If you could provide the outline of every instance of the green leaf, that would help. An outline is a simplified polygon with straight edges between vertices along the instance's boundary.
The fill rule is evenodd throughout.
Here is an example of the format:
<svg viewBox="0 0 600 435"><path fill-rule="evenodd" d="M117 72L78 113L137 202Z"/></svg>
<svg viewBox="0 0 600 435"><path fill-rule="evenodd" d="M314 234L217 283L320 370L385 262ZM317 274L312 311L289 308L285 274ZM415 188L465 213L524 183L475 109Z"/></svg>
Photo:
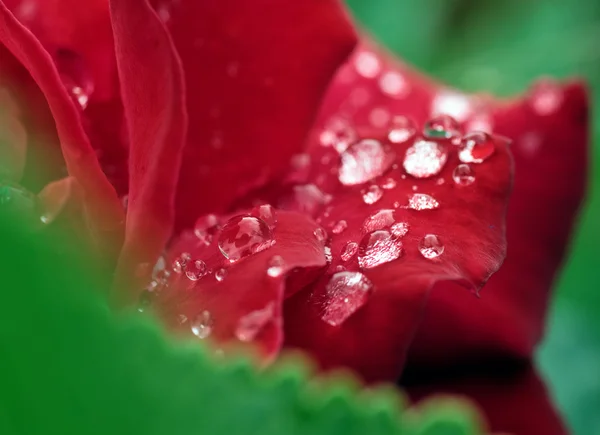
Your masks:
<svg viewBox="0 0 600 435"><path fill-rule="evenodd" d="M469 435L480 433L475 418L454 400L425 408L422 415L414 409L404 422L405 405L396 391L385 388L359 392L360 387L352 375L342 374L320 380L311 373L303 359L288 357L269 370L259 372L249 356L216 357L212 348L197 342L169 339L151 317L132 312L113 314L101 296L102 282L89 266L90 258L82 253L57 255L55 246L47 244L40 235L25 235L0 221L2 296L0 307L0 431L3 435L92 434L222 434L375 435L394 434L447 435L446 428L453 427L452 434Z"/></svg>

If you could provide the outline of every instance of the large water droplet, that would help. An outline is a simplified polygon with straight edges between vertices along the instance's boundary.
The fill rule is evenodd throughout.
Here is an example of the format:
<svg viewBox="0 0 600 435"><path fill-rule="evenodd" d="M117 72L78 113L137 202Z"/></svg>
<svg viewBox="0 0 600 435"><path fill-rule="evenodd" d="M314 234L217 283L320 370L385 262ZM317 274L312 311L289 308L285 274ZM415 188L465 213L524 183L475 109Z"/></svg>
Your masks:
<svg viewBox="0 0 600 435"><path fill-rule="evenodd" d="M254 207L251 212L251 215L256 217L260 219L266 223L273 230L277 222L277 219L275 209L269 204L265 204L258 206Z"/></svg>
<svg viewBox="0 0 600 435"><path fill-rule="evenodd" d="M198 218L194 226L194 233L199 240L208 246L212 241L214 235L218 229L219 222L217 216L213 214L209 214Z"/></svg>
<svg viewBox="0 0 600 435"><path fill-rule="evenodd" d="M342 233L347 229L348 225L346 221L344 220L340 220L333 226L332 231L333 234L340 234Z"/></svg>
<svg viewBox="0 0 600 435"><path fill-rule="evenodd" d="M462 139L458 155L460 160L464 163L481 163L494 154L495 150L495 146L493 138L489 134L482 132L474 132L467 135Z"/></svg>
<svg viewBox="0 0 600 435"><path fill-rule="evenodd" d="M405 157L403 162L403 166L406 172L416 178L427 178L439 174L447 161L448 153L444 145L438 143L433 141L417 140L411 147L407 149Z"/></svg>
<svg viewBox="0 0 600 435"><path fill-rule="evenodd" d="M429 195L418 193L414 193L409 199L408 208L419 211L424 210L428 210L435 209L439 207L439 203L436 199Z"/></svg>
<svg viewBox="0 0 600 435"><path fill-rule="evenodd" d="M455 119L448 115L440 115L426 122L423 133L424 133L425 137L432 138L438 138L453 139L461 136L462 134L459 123Z"/></svg>
<svg viewBox="0 0 600 435"><path fill-rule="evenodd" d="M384 173L390 168L394 161L395 157L395 153L390 149L382 145L379 141L372 139L364 139L354 144L341 154L341 164L339 170L339 181L345 185L352 185L363 184Z"/></svg>
<svg viewBox="0 0 600 435"><path fill-rule="evenodd" d="M373 204L379 201L383 197L383 192L382 188L377 185L371 185L365 190L363 190L362 194L363 200L365 204Z"/></svg>
<svg viewBox="0 0 600 435"><path fill-rule="evenodd" d="M205 339L210 336L212 332L214 324L213 318L209 311L205 310L197 316L193 321L190 326L193 334L200 339Z"/></svg>
<svg viewBox="0 0 600 435"><path fill-rule="evenodd" d="M378 230L364 236L360 244L358 260L361 267L366 268L372 268L399 258L403 254L402 244L400 240L389 232L385 230Z"/></svg>
<svg viewBox="0 0 600 435"><path fill-rule="evenodd" d="M470 166L466 164L460 164L454 169L453 174L453 179L456 184L461 186L465 186L470 185L475 181L475 177L474 172Z"/></svg>
<svg viewBox="0 0 600 435"><path fill-rule="evenodd" d="M355 256L358 251L359 247L358 243L350 241L346 243L341 252L341 257L342 261L346 262L350 260Z"/></svg>
<svg viewBox="0 0 600 435"><path fill-rule="evenodd" d="M275 255L268 261L267 275L271 277L277 277L281 276L284 272L285 268L285 262L283 258L279 255Z"/></svg>
<svg viewBox="0 0 600 435"><path fill-rule="evenodd" d="M430 259L434 259L438 257L443 253L445 248L438 236L431 234L427 234L422 239L419 244L419 251L425 258Z"/></svg>
<svg viewBox="0 0 600 435"><path fill-rule="evenodd" d="M364 305L373 289L373 284L366 276L359 272L342 271L333 275L326 286L326 293L327 299L322 317L325 322L333 326L338 326Z"/></svg>
<svg viewBox="0 0 600 435"><path fill-rule="evenodd" d="M414 137L416 133L416 126L412 120L404 116L395 116L391 122L390 128L388 132L388 140L392 143L398 144L406 142Z"/></svg>
<svg viewBox="0 0 600 435"><path fill-rule="evenodd" d="M363 222L363 232L368 233L378 230L390 227L394 222L394 210L390 209L382 209L371 215Z"/></svg>
<svg viewBox="0 0 600 435"><path fill-rule="evenodd" d="M274 316L274 305L271 301L265 308L251 312L240 319L235 331L235 335L240 341L247 342L254 340L258 334Z"/></svg>
<svg viewBox="0 0 600 435"><path fill-rule="evenodd" d="M381 63L379 59L375 53L370 52L366 51L361 51L356 57L354 61L356 70L360 75L366 78L373 78L377 76L380 72L381 68Z"/></svg>
<svg viewBox="0 0 600 435"><path fill-rule="evenodd" d="M563 91L559 83L552 79L544 79L536 82L529 91L529 102L536 113L541 116L548 116L558 111L563 101L564 97Z"/></svg>
<svg viewBox="0 0 600 435"><path fill-rule="evenodd" d="M185 273L188 279L192 281L196 281L200 279L207 274L207 267L204 261L200 260L194 260L196 261L191 261L187 264L185 269Z"/></svg>
<svg viewBox="0 0 600 435"><path fill-rule="evenodd" d="M353 143L357 140L357 135L355 131L347 120L340 118L333 118L326 126L319 136L320 144L326 147L332 147L339 153L343 152Z"/></svg>
<svg viewBox="0 0 600 435"><path fill-rule="evenodd" d="M268 225L262 220L253 216L237 216L230 219L223 227L219 236L218 245L221 252L231 263L239 260L244 257L260 252L272 246L274 241L272 232Z"/></svg>

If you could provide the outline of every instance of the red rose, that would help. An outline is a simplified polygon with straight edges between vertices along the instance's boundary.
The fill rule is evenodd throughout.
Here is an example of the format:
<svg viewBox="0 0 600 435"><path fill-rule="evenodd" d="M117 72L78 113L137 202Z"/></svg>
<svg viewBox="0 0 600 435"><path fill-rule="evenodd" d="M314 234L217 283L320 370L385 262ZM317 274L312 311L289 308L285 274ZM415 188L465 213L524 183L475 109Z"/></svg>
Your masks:
<svg viewBox="0 0 600 435"><path fill-rule="evenodd" d="M587 94L580 83L537 82L522 100L498 101L486 96L469 96L439 85L398 62L365 38L355 47L355 33L337 0L309 0L284 4L274 0L177 0L149 3L145 0L43 1L10 0L0 7L0 84L20 96L10 151L13 161L28 160L22 184L32 190L59 178L61 165L66 165L70 182L81 189L87 225L96 244L110 257L115 238L120 248L116 288L130 291L115 297L122 303L151 304L171 330L216 342L251 342L269 361L285 346L309 350L324 368L349 366L370 382L398 380L416 398L442 391L469 395L482 406L494 429L520 434L565 432L531 364L532 353L541 336L547 300L585 185L587 129ZM23 134L42 134L47 146L31 149ZM43 160L49 173L26 175ZM508 207L514 165L514 192Z"/></svg>

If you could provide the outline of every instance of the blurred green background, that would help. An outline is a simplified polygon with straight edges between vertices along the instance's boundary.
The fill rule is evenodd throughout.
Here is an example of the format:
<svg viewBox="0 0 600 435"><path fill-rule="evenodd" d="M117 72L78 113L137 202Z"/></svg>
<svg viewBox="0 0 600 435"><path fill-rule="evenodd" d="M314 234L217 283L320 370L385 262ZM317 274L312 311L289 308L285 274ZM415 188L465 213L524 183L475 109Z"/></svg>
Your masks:
<svg viewBox="0 0 600 435"><path fill-rule="evenodd" d="M359 20L379 40L414 65L449 84L468 91L490 90L498 95L509 95L522 92L532 80L543 74L560 78L575 75L584 76L591 86L593 94L593 125L590 188L570 256L557 284L546 338L538 353L538 361L562 412L576 435L600 434L600 267L598 252L600 248L600 176L598 172L600 138L600 114L596 109L600 104L600 0L590 0L346 0Z"/></svg>

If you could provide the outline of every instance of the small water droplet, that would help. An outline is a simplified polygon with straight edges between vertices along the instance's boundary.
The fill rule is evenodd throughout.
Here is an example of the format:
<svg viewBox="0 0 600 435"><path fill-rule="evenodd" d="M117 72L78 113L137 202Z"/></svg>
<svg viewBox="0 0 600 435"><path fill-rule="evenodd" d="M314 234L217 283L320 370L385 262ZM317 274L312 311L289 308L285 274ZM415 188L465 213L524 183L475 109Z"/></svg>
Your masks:
<svg viewBox="0 0 600 435"><path fill-rule="evenodd" d="M493 138L489 134L482 132L472 132L462 138L458 155L462 163L482 163L495 153L495 146Z"/></svg>
<svg viewBox="0 0 600 435"><path fill-rule="evenodd" d="M363 223L363 227L362 228L363 232L368 233L378 230L390 227L395 221L394 216L394 210L390 209L381 209L368 217Z"/></svg>
<svg viewBox="0 0 600 435"><path fill-rule="evenodd" d="M409 229L409 225L405 222L398 222L391 226L391 232L394 236L399 237L403 237L408 233Z"/></svg>
<svg viewBox="0 0 600 435"><path fill-rule="evenodd" d="M403 97L407 95L410 88L408 83L400 73L393 71L388 71L382 75L379 80L379 86L381 91L386 95L393 98L399 98Z"/></svg>
<svg viewBox="0 0 600 435"><path fill-rule="evenodd" d="M209 311L205 310L196 317L191 324L191 330L194 335L200 339L205 339L210 336L212 332L214 324L213 318Z"/></svg>
<svg viewBox="0 0 600 435"><path fill-rule="evenodd" d="M268 261L267 275L271 277L280 277L284 273L285 267L285 262L283 258L279 255L275 255Z"/></svg>
<svg viewBox="0 0 600 435"><path fill-rule="evenodd" d="M403 163L403 166L406 172L416 178L427 178L439 174L447 161L448 153L444 145L438 143L433 141L417 140L411 147L407 149Z"/></svg>
<svg viewBox="0 0 600 435"><path fill-rule="evenodd" d="M426 138L440 138L451 139L460 137L462 134L459 123L455 119L448 115L442 115L435 117L426 122L423 133Z"/></svg>
<svg viewBox="0 0 600 435"><path fill-rule="evenodd" d="M224 280L227 276L228 273L226 269L222 268L219 268L215 273L215 279L220 282L224 281Z"/></svg>
<svg viewBox="0 0 600 435"><path fill-rule="evenodd" d="M220 250L224 257L231 262L237 261L244 257L260 252L272 246L274 241L272 232L268 225L262 220L253 216L237 216L230 219L223 227L219 235L218 244Z"/></svg>
<svg viewBox="0 0 600 435"><path fill-rule="evenodd" d="M187 252L183 252L176 258L175 259L172 264L172 270L176 273L180 274L184 270L188 263L191 259L191 255Z"/></svg>
<svg viewBox="0 0 600 435"><path fill-rule="evenodd" d="M347 229L348 225L346 221L344 220L340 220L333 226L332 231L333 234L340 234L342 233Z"/></svg>
<svg viewBox="0 0 600 435"><path fill-rule="evenodd" d="M439 203L436 199L429 195L420 193L414 193L409 199L408 208L419 211L424 210L430 210L439 208Z"/></svg>
<svg viewBox="0 0 600 435"><path fill-rule="evenodd" d="M251 212L251 215L257 217L266 223L272 231L275 228L277 221L275 210L270 204L266 204L254 207Z"/></svg>
<svg viewBox="0 0 600 435"><path fill-rule="evenodd" d="M399 208L401 205L402 204L398 201L396 201L393 203L393 207L395 208Z"/></svg>
<svg viewBox="0 0 600 435"><path fill-rule="evenodd" d="M328 147L332 147L339 153L343 152L353 143L357 140L357 134L348 121L342 118L335 118L329 121L329 122L321 133L319 139L322 146Z"/></svg>
<svg viewBox="0 0 600 435"><path fill-rule="evenodd" d="M327 263L331 263L333 259L331 248L330 246L325 246L324 249L324 255Z"/></svg>
<svg viewBox="0 0 600 435"><path fill-rule="evenodd" d="M373 78L377 76L380 72L381 68L381 63L377 55L371 52L365 51L361 51L356 57L354 61L355 66L357 73L366 78Z"/></svg>
<svg viewBox="0 0 600 435"><path fill-rule="evenodd" d="M358 243L350 241L346 243L341 252L341 257L342 261L346 262L350 260L355 256L358 251L359 247Z"/></svg>
<svg viewBox="0 0 600 435"><path fill-rule="evenodd" d="M392 119L388 133L388 140L392 143L397 144L406 142L414 137L416 133L416 126L412 120L404 116L396 116Z"/></svg>
<svg viewBox="0 0 600 435"><path fill-rule="evenodd" d="M274 316L274 303L270 302L267 306L262 309L254 311L242 317L239 321L235 331L235 335L240 341L247 342L254 340L259 333Z"/></svg>
<svg viewBox="0 0 600 435"><path fill-rule="evenodd" d="M213 214L209 214L201 217L197 220L194 226L194 233L197 238L207 246L212 242L212 239L218 228L219 222L217 216Z"/></svg>
<svg viewBox="0 0 600 435"><path fill-rule="evenodd" d="M386 190L390 190L396 188L397 184L396 180L393 178L389 177L382 181L381 186L382 188Z"/></svg>
<svg viewBox="0 0 600 435"><path fill-rule="evenodd" d="M192 281L196 281L200 279L207 274L207 267L204 261L200 260L196 260L188 263L185 268L185 273L188 279Z"/></svg>
<svg viewBox="0 0 600 435"><path fill-rule="evenodd" d="M338 176L341 183L345 185L353 185L362 184L371 180L374 178L383 174L390 168L394 161L395 157L395 153L388 147L383 146L379 141L372 139L363 139L348 148L345 152L341 154L341 162Z"/></svg>
<svg viewBox="0 0 600 435"><path fill-rule="evenodd" d="M454 182L458 185L464 186L471 185L475 181L475 177L474 172L469 165L465 164L460 164L454 169L453 174L453 178Z"/></svg>
<svg viewBox="0 0 600 435"><path fill-rule="evenodd" d="M330 279L326 287L326 292L327 300L325 304L322 319L327 323L333 326L338 326L364 305L373 289L373 284L366 276L359 272L342 271L334 274Z"/></svg>
<svg viewBox="0 0 600 435"><path fill-rule="evenodd" d="M399 258L403 254L402 244L400 240L389 232L385 230L378 230L364 236L360 244L358 260L361 267L366 268L372 268Z"/></svg>
<svg viewBox="0 0 600 435"><path fill-rule="evenodd" d="M419 251L425 258L430 259L434 259L438 257L443 253L445 248L438 236L431 234L427 234L422 239L419 244Z"/></svg>
<svg viewBox="0 0 600 435"><path fill-rule="evenodd" d="M328 235L327 237L327 233L323 228L319 227L320 228L315 229L313 234L319 242L324 243L326 242Z"/></svg>
<svg viewBox="0 0 600 435"><path fill-rule="evenodd" d="M536 113L540 116L549 116L558 111L563 101L564 97L563 91L559 83L552 79L547 78L537 81L531 88L529 94L529 100L530 104Z"/></svg>
<svg viewBox="0 0 600 435"><path fill-rule="evenodd" d="M383 190L377 185L370 185L367 189L362 191L362 197L365 204L373 204L377 202L382 198L383 194Z"/></svg>
<svg viewBox="0 0 600 435"><path fill-rule="evenodd" d="M377 107L372 109L369 115L369 121L373 127L378 128L383 128L389 123L391 115L387 109L381 107Z"/></svg>

